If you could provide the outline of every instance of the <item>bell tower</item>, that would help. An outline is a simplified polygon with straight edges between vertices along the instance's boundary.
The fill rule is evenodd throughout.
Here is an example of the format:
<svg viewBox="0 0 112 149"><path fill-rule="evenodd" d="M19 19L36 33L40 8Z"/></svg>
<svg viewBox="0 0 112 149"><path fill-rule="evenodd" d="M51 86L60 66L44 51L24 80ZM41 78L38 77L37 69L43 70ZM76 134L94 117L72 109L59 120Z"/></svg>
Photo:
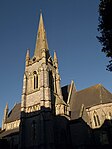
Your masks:
<svg viewBox="0 0 112 149"><path fill-rule="evenodd" d="M56 52L54 52L54 58L51 57L49 52L47 39L43 20L42 13L40 15L39 25L37 35L35 48L33 57L31 59L30 54L30 50L28 49L26 54L25 73L24 71L23 86L22 95L21 106L21 110L20 139L21 144L20 142L21 147L19 148L28 148L28 147L32 148L42 146L39 148L48 148L44 146L49 146L50 144L52 149L53 148L54 144L53 118L57 115L67 116L67 104L64 102L61 89L60 82L60 77L58 69L58 60L56 54Z"/></svg>
<svg viewBox="0 0 112 149"><path fill-rule="evenodd" d="M49 108L51 108L51 94L49 80L49 67L48 65L50 57L46 35L45 29L44 26L42 14L40 14L40 18L38 31L37 35L36 44L35 48L34 55L31 59L30 57L30 53L29 49L27 50L26 57L26 61L24 77L23 82L23 89L22 98L21 111L23 111L26 113L35 112L33 111L41 110L42 107Z"/></svg>
<svg viewBox="0 0 112 149"><path fill-rule="evenodd" d="M51 109L52 112L56 114L56 113L61 114L60 111L62 111L62 109L57 111L57 106L60 106L60 104L67 106L66 105L63 99L62 94L60 83L60 77L58 67L58 61L57 56L55 51L54 54L54 58L51 57L49 52L47 39L45 29L42 14L41 12L40 17L39 25L38 29L36 43L34 53L34 55L31 59L30 56L30 51L28 48L26 55L26 62L24 75L23 82L22 100L21 105L21 111L25 113L28 113L41 110L43 107ZM63 113L62 115L64 115L64 110Z"/></svg>

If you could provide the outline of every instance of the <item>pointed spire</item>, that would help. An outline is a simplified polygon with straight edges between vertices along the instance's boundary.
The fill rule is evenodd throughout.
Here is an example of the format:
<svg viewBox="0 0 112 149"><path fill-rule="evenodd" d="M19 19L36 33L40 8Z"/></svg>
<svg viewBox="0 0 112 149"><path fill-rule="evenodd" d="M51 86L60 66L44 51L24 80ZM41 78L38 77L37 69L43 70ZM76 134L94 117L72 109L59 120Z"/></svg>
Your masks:
<svg viewBox="0 0 112 149"><path fill-rule="evenodd" d="M54 64L57 69L58 69L58 61L57 56L55 50L54 53Z"/></svg>
<svg viewBox="0 0 112 149"><path fill-rule="evenodd" d="M48 50L48 45L47 41L46 34L45 30L44 25L42 14L41 12L40 15L40 19L39 24L37 37L36 42L35 50L34 54L37 58L41 58L41 50L44 49Z"/></svg>
<svg viewBox="0 0 112 149"><path fill-rule="evenodd" d="M5 111L6 110L8 110L8 103L6 103Z"/></svg>
<svg viewBox="0 0 112 149"><path fill-rule="evenodd" d="M30 57L30 53L29 50L31 49L27 49L26 58L26 66L30 65L29 64Z"/></svg>
<svg viewBox="0 0 112 149"><path fill-rule="evenodd" d="M55 50L54 53L54 62L55 62L59 63L58 62L57 56Z"/></svg>
<svg viewBox="0 0 112 149"><path fill-rule="evenodd" d="M8 107L8 103L7 102L4 110L4 121L5 121L8 115L8 109L9 111Z"/></svg>
<svg viewBox="0 0 112 149"><path fill-rule="evenodd" d="M30 58L30 51L29 53L30 49L27 49L26 58L26 60L29 60Z"/></svg>

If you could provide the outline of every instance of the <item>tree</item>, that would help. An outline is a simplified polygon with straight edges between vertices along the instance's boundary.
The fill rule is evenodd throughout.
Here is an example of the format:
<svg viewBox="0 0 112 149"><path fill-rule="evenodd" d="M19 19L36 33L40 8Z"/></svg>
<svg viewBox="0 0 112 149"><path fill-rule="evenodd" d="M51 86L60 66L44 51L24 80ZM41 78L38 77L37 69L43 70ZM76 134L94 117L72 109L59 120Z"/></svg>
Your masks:
<svg viewBox="0 0 112 149"><path fill-rule="evenodd" d="M106 54L106 57L110 58L109 63L107 66L107 70L112 71L112 0L100 0L99 9L99 20L98 31L99 31L101 36L97 37L99 41L102 45L102 50L100 50Z"/></svg>

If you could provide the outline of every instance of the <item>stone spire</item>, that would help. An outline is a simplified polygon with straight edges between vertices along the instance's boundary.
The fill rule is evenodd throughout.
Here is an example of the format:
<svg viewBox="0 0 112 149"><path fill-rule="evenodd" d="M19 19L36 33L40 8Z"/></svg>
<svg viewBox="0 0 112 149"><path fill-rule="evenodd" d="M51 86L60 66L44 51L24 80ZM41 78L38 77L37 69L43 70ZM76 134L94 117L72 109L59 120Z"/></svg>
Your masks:
<svg viewBox="0 0 112 149"><path fill-rule="evenodd" d="M30 58L30 51L29 53L30 49L27 49L26 58L26 66L28 66Z"/></svg>
<svg viewBox="0 0 112 149"><path fill-rule="evenodd" d="M58 61L57 56L55 50L54 53L54 62L57 63L58 63Z"/></svg>
<svg viewBox="0 0 112 149"><path fill-rule="evenodd" d="M8 116L8 111L9 111L8 107L8 103L7 102L4 110L4 111L3 124L4 125L5 122ZM3 126L1 126L3 127L5 126Z"/></svg>
<svg viewBox="0 0 112 149"><path fill-rule="evenodd" d="M56 81L56 90L57 94L62 101L63 98L61 88L60 81L60 79L61 81L59 72L58 67L58 59L55 51L54 54L54 64L56 68L56 79L55 77Z"/></svg>
<svg viewBox="0 0 112 149"><path fill-rule="evenodd" d="M42 56L42 51L43 49L48 50L48 45L47 41L46 34L45 30L44 25L42 14L41 12L40 17L40 19L39 24L37 36L35 50L34 55L35 57L40 59Z"/></svg>
<svg viewBox="0 0 112 149"><path fill-rule="evenodd" d="M54 64L56 68L56 72L58 73L58 60L55 50L54 52L54 57L53 61L54 59Z"/></svg>
<svg viewBox="0 0 112 149"><path fill-rule="evenodd" d="M6 103L5 111L6 110L8 110L8 103Z"/></svg>
<svg viewBox="0 0 112 149"><path fill-rule="evenodd" d="M4 110L4 117L6 120L8 113L8 109L9 111L8 107L8 103L7 102Z"/></svg>

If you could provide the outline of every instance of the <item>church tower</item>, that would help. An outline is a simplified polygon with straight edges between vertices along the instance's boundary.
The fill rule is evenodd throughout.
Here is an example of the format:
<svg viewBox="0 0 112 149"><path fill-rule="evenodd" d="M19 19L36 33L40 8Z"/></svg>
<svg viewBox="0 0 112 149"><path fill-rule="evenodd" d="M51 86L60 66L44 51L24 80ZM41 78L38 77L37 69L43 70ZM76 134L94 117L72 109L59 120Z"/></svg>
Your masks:
<svg viewBox="0 0 112 149"><path fill-rule="evenodd" d="M36 44L33 58L30 58L29 48L27 51L26 58L26 63L24 76L23 83L23 89L22 100L21 111L24 111L25 113L29 113L34 111L41 110L42 107L51 108L51 99L49 81L49 72L48 61L50 57L48 47L47 41L46 34L43 21L42 15L41 13L40 18L39 26L38 30Z"/></svg>
<svg viewBox="0 0 112 149"><path fill-rule="evenodd" d="M35 146L40 146L43 148L49 144L53 147L54 142L53 125L52 117L56 116L57 115L61 115L67 117L69 116L68 108L66 103L64 102L61 89L60 82L60 77L58 69L58 62L56 54L56 52L54 52L54 58L51 57L49 52L47 39L43 20L42 13L40 15L39 27L38 28L36 43L34 52L34 56L30 59L30 51L28 48L26 55L26 60L24 76L23 81L23 89L22 93L21 110L21 120L20 129L22 133L20 136L21 146L21 148L26 148L30 146L31 148Z"/></svg>

